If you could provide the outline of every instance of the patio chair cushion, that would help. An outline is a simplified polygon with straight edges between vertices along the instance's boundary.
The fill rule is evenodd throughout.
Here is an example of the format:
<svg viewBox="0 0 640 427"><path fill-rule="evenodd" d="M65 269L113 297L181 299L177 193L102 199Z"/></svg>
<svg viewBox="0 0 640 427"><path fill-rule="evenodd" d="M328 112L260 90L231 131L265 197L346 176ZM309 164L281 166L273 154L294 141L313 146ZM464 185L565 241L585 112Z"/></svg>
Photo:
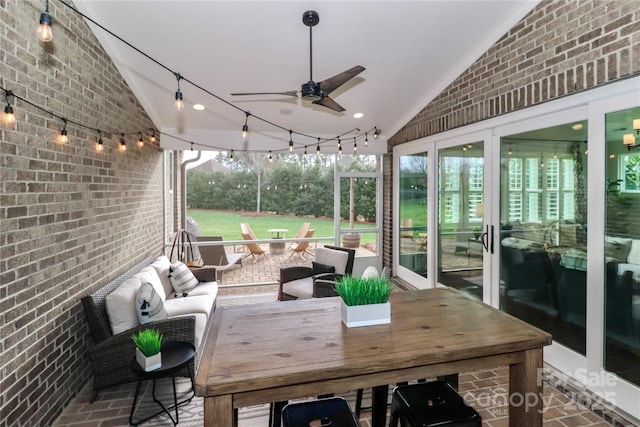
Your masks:
<svg viewBox="0 0 640 427"><path fill-rule="evenodd" d="M146 282L141 284L136 293L136 305L139 323L143 324L158 320L166 319L168 317L165 309L163 300L150 283Z"/></svg>
<svg viewBox="0 0 640 427"><path fill-rule="evenodd" d="M137 326L140 324L136 307L136 294L141 285L140 277L131 276L127 279L114 290L106 296L105 303L111 329L113 334L117 334Z"/></svg>
<svg viewBox="0 0 640 427"><path fill-rule="evenodd" d="M290 281L283 284L283 292L289 295L302 299L309 299L313 297L313 277L306 277L299 279Z"/></svg>
<svg viewBox="0 0 640 427"><path fill-rule="evenodd" d="M317 262L322 264L331 265L335 267L335 273L343 275L345 274L346 269L349 259L349 254L343 251L331 249L324 247L316 249L315 256Z"/></svg>
<svg viewBox="0 0 640 427"><path fill-rule="evenodd" d="M185 264L181 262L177 262L171 265L169 277L174 291L179 294L189 293L198 285L199 281Z"/></svg>

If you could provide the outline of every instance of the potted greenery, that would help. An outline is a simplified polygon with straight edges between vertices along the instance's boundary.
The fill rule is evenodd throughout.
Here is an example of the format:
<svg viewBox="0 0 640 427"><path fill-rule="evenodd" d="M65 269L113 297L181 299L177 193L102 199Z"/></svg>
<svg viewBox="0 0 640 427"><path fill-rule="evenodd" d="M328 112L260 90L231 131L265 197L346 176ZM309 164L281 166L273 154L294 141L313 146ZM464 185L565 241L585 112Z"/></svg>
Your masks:
<svg viewBox="0 0 640 427"><path fill-rule="evenodd" d="M372 325L386 324L390 323L390 305L388 299L394 286L390 281L377 276L368 278L349 276L343 276L335 286L337 294L341 297L342 305L341 312L343 321L347 327L354 327Z"/></svg>
<svg viewBox="0 0 640 427"><path fill-rule="evenodd" d="M136 346L136 359L139 365L143 368L145 372L151 371L160 368L161 364L161 347L163 336L157 329L150 329L143 329L131 336L133 341Z"/></svg>

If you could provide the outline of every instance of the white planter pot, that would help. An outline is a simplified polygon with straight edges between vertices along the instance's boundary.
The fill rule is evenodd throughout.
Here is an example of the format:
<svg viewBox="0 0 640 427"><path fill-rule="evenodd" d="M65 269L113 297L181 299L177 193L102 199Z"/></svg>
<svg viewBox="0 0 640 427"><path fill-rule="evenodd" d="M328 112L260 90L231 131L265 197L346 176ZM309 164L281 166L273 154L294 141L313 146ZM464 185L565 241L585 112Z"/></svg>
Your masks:
<svg viewBox="0 0 640 427"><path fill-rule="evenodd" d="M390 303L388 302L380 304L360 305L356 306L347 306L341 299L341 311L343 323L348 327L355 327L371 325L389 324L391 320L390 317Z"/></svg>
<svg viewBox="0 0 640 427"><path fill-rule="evenodd" d="M161 353L158 353L152 356L146 357L136 346L136 358L137 362L143 369L146 372L152 371L161 367L162 364Z"/></svg>

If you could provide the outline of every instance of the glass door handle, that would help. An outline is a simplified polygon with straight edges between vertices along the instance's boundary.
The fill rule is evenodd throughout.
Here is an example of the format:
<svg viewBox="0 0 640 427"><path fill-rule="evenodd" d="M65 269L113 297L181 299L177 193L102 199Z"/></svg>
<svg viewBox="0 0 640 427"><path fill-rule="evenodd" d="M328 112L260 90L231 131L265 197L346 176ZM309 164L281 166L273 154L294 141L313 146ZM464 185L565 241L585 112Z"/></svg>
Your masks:
<svg viewBox="0 0 640 427"><path fill-rule="evenodd" d="M489 250L489 241L488 243L489 237L489 227L487 224L486 228L486 232L482 234L481 238L484 249L488 252Z"/></svg>

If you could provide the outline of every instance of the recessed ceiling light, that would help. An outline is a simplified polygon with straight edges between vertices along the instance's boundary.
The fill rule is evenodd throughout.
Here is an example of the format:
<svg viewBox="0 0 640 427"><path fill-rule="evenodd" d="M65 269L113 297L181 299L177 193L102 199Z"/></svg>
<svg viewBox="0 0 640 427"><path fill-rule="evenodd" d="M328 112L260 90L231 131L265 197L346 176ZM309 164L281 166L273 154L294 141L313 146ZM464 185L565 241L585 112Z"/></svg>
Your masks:
<svg viewBox="0 0 640 427"><path fill-rule="evenodd" d="M358 112L359 113L356 113L352 116L357 119L364 117L363 116L365 115L362 113Z"/></svg>
<svg viewBox="0 0 640 427"><path fill-rule="evenodd" d="M292 114L292 110L287 108L283 109L281 109L280 112L281 115L288 115Z"/></svg>
<svg viewBox="0 0 640 427"><path fill-rule="evenodd" d="M205 106L201 104L194 104L193 107L193 109L200 111L204 110L205 108Z"/></svg>
<svg viewBox="0 0 640 427"><path fill-rule="evenodd" d="M584 126L580 123L577 123L572 126L573 131L574 130L577 131L582 129L583 127Z"/></svg>

